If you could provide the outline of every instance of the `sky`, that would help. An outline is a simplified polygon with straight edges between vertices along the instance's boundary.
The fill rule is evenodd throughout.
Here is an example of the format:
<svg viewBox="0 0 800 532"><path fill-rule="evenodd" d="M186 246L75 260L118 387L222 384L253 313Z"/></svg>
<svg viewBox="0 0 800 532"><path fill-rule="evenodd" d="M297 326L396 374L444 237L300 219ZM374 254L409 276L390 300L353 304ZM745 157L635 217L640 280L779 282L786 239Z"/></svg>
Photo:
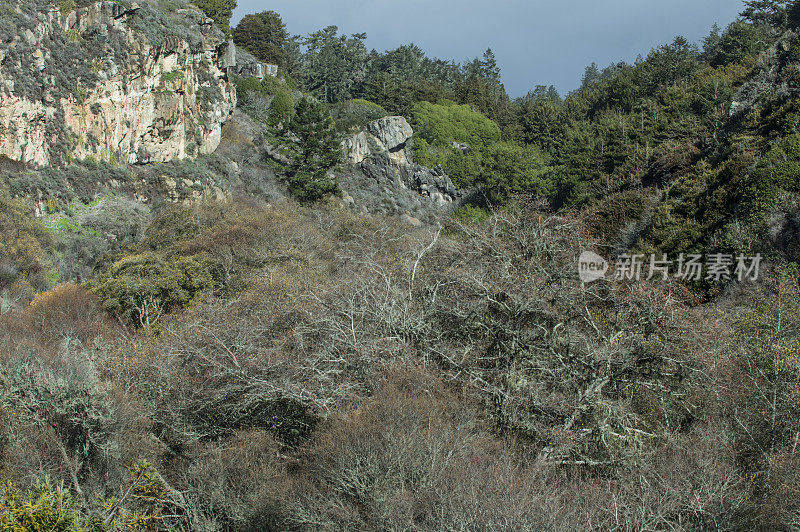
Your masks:
<svg viewBox="0 0 800 532"><path fill-rule="evenodd" d="M382 51L414 42L430 56L460 62L481 56L488 47L492 48L502 69L502 79L511 97L522 96L537 85L554 85L563 95L578 87L586 66L595 61L601 68L619 61L633 62L639 54L645 56L652 48L672 41L678 34L697 44L706 36L715 22L724 27L735 19L742 8L742 0L388 0L239 0L233 19L234 24L246 14L271 9L281 15L291 35L303 35L334 24L345 34L367 32L367 48Z"/></svg>

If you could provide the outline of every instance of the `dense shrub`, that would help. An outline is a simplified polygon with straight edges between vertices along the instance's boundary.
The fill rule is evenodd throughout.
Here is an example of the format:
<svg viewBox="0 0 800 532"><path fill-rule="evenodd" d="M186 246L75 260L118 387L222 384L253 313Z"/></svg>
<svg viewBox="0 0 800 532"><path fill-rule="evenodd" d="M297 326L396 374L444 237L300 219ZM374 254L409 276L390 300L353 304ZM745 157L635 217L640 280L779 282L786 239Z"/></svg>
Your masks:
<svg viewBox="0 0 800 532"><path fill-rule="evenodd" d="M131 255L124 254L98 274L97 278L92 284L93 290L97 293L106 309L138 326L149 327L153 325L166 313L174 308L184 306L199 292L213 288L214 282L212 271L215 265L206 257L201 255L197 256L172 258L163 256L155 252L145 252Z"/></svg>
<svg viewBox="0 0 800 532"><path fill-rule="evenodd" d="M19 279L26 281L38 289L45 289L50 283L48 257L53 241L53 236L41 222L32 218L30 208L25 201L12 199L6 190L0 188L0 289L6 288Z"/></svg>
<svg viewBox="0 0 800 532"><path fill-rule="evenodd" d="M414 106L412 114L416 133L432 145L445 145L453 141L467 144L472 148L480 149L501 139L501 134L499 126L489 119L465 105L458 105L454 102L445 100L436 104L428 102L420 102Z"/></svg>
<svg viewBox="0 0 800 532"><path fill-rule="evenodd" d="M270 125L276 126L288 124L292 118L294 109L294 99L291 93L284 90L276 93L271 102L268 121Z"/></svg>
<svg viewBox="0 0 800 532"><path fill-rule="evenodd" d="M23 318L37 334L41 336L45 341L58 343L67 340L76 340L84 344L88 344L90 340L101 333L104 317L97 297L92 293L84 288L71 284L62 284L46 292L38 294L25 310Z"/></svg>
<svg viewBox="0 0 800 532"><path fill-rule="evenodd" d="M25 349L28 346L19 346L5 355L0 374L0 408L14 413L12 419L15 436L10 453L26 475L57 473L68 482L76 495L84 494L85 480L94 479L112 462L117 449L114 439L116 416L112 409L107 386L101 382L95 366L89 357L89 353L68 342L54 351Z"/></svg>
<svg viewBox="0 0 800 532"><path fill-rule="evenodd" d="M37 482L34 486L23 492L9 482L0 486L0 525L4 530L21 530L33 532L101 532L108 529L99 516L86 516L81 512L79 504L63 484L53 484L48 478Z"/></svg>

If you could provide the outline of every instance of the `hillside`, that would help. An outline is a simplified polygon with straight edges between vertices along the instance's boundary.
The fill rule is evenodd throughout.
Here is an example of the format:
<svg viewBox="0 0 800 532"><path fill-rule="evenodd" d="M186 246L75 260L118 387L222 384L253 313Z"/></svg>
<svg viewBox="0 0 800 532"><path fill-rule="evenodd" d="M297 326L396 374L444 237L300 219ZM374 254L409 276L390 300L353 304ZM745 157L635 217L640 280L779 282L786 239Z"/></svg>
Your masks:
<svg viewBox="0 0 800 532"><path fill-rule="evenodd" d="M340 35L336 26L292 38L277 12L252 13L231 29L231 0L0 1L0 528L14 530L796 530L800 525L800 152L799 1L745 1L740 19L695 45L679 37L631 64L587 67L581 87L563 97L552 87L535 87L525 98L508 97L493 52L462 64L430 57L413 44L385 52L367 51L365 34ZM601 274L586 278L587 256L603 261Z"/></svg>

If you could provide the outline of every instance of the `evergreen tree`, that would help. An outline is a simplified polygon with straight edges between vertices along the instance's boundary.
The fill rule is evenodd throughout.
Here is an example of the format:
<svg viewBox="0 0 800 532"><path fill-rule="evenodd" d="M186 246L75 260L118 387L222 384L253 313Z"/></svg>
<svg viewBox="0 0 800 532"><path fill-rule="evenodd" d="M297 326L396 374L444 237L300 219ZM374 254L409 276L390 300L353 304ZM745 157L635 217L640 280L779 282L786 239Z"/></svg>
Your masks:
<svg viewBox="0 0 800 532"><path fill-rule="evenodd" d="M279 14L273 11L267 11L250 15L244 17L233 31L233 39L236 44L246 49L261 61L282 67L286 66L286 53L284 47L288 37L285 25Z"/></svg>
<svg viewBox="0 0 800 532"><path fill-rule="evenodd" d="M334 122L325 106L305 96L298 103L289 129L299 138L299 154L294 158L288 181L290 190L300 201L313 201L330 194L339 193L339 187L335 180L329 176L329 171L341 162L341 147L337 137Z"/></svg>
<svg viewBox="0 0 800 532"><path fill-rule="evenodd" d="M599 69L597 64L593 62L592 64L586 67L584 75L581 82L581 88L585 88L592 85L601 79L601 73Z"/></svg>
<svg viewBox="0 0 800 532"><path fill-rule="evenodd" d="M385 109L393 113L398 113L403 106L402 90L393 77L387 72L379 71L368 81L365 92L366 99L381 106Z"/></svg>
<svg viewBox="0 0 800 532"><path fill-rule="evenodd" d="M352 99L363 91L363 85L366 78L366 69L367 51L364 43L366 33L354 34L349 37L337 35L338 29L335 25L308 35L301 43L308 48L302 58L303 62L302 67L305 86L318 98L328 103L342 102Z"/></svg>
<svg viewBox="0 0 800 532"><path fill-rule="evenodd" d="M489 47L483 55L482 68L482 77L490 83L490 85L496 88L500 86L500 69L497 63L495 55L490 47Z"/></svg>
<svg viewBox="0 0 800 532"><path fill-rule="evenodd" d="M228 34L230 31L230 19L234 10L237 6L237 0L195 0L195 4L222 29Z"/></svg>
<svg viewBox="0 0 800 532"><path fill-rule="evenodd" d="M782 27L786 25L787 21L787 6L792 2L789 0L749 0L744 3L746 7L740 14L741 17L750 22L756 24L765 24L776 27Z"/></svg>
<svg viewBox="0 0 800 532"><path fill-rule="evenodd" d="M715 23L707 37L703 39L703 60L710 63L719 51L720 45L722 39L720 26Z"/></svg>

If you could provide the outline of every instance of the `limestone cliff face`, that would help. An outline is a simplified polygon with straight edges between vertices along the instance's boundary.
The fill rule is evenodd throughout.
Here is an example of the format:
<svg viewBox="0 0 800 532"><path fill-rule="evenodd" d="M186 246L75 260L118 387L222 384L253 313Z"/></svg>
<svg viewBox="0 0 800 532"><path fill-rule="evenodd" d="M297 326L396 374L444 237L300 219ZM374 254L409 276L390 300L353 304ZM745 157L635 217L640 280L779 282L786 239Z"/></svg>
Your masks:
<svg viewBox="0 0 800 532"><path fill-rule="evenodd" d="M168 13L158 10L158 2L96 2L73 9L55 6L40 0L21 0L7 13L0 13L0 17L15 17L17 31L0 48L0 154L15 161L36 165L57 165L72 159L92 158L130 163L163 162L213 152L221 140L221 128L235 107L235 91L221 67L219 53L224 47L224 36L204 14L187 4L178 4L181 8Z"/></svg>

